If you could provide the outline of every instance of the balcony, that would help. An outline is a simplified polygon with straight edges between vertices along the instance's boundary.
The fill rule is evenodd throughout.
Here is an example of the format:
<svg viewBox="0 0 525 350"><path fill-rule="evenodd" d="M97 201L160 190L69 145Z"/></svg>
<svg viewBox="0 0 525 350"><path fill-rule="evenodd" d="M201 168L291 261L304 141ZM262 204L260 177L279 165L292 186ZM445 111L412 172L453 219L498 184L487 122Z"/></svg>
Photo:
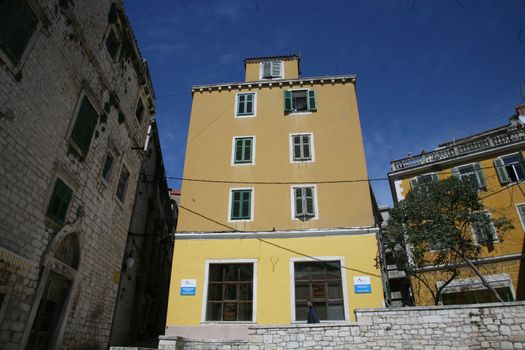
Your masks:
<svg viewBox="0 0 525 350"><path fill-rule="evenodd" d="M501 133L480 138L437 149L433 151L397 160L391 162L391 167L392 171L396 171L408 169L439 161L450 159L499 147L525 141L525 129L520 128L509 132Z"/></svg>

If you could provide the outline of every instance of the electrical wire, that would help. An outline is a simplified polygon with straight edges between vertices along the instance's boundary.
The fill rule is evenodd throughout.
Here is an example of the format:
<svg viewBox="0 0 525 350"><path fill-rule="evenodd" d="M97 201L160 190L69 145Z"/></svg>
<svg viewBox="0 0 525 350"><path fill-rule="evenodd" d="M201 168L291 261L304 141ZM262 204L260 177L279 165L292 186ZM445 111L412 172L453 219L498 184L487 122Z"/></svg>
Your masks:
<svg viewBox="0 0 525 350"><path fill-rule="evenodd" d="M226 228L230 229L232 232L247 233L253 233L257 236L257 231L248 231L238 230L233 227L211 218L203 214L191 209L185 207L179 204L179 208L180 208L200 217ZM311 259L315 261L319 261L324 262L325 260L318 258L296 250L286 247L280 245L259 237L256 237L257 240L261 242L292 253ZM352 271L381 278L381 275L376 274L369 272L356 269L341 265L341 268L350 271Z"/></svg>

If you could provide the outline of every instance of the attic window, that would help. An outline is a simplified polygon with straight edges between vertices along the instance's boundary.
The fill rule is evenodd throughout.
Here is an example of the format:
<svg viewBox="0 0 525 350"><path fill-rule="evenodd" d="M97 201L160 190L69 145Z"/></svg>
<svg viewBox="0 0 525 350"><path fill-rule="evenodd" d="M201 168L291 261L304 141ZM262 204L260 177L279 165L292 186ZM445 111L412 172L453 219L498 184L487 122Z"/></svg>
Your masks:
<svg viewBox="0 0 525 350"><path fill-rule="evenodd" d="M261 79L275 79L282 78L283 76L283 62L281 61L268 61L264 62L261 62Z"/></svg>

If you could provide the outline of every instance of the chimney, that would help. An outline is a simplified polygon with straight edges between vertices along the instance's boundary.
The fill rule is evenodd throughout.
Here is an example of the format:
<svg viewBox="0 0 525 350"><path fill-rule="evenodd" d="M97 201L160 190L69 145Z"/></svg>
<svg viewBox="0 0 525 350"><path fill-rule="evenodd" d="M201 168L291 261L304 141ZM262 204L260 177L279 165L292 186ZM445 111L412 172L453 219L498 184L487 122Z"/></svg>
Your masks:
<svg viewBox="0 0 525 350"><path fill-rule="evenodd" d="M518 116L525 116L525 103L523 104L517 105L516 108L516 112Z"/></svg>

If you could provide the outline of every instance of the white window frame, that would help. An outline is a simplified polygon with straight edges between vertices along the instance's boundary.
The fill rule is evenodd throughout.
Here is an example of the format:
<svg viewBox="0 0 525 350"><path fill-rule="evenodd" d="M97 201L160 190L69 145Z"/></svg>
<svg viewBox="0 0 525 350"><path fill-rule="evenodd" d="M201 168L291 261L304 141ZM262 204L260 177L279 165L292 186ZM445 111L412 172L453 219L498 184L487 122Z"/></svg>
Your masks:
<svg viewBox="0 0 525 350"><path fill-rule="evenodd" d="M290 307L291 323L306 323L306 321L296 321L295 300L295 275L294 262L316 262L335 261L339 261L341 268L342 291L343 295L344 313L344 321L350 321L350 310L349 306L347 280L346 271L344 267L346 266L345 257L341 256L319 256L315 257L294 257L290 258ZM321 321L321 323L327 323L342 322L342 320L336 320L332 321Z"/></svg>
<svg viewBox="0 0 525 350"><path fill-rule="evenodd" d="M242 119L247 118L252 118L256 117L257 111L257 94L258 93L249 91L250 92L242 92L236 93L235 97L234 116L236 118ZM244 115L246 114L239 115L238 112L239 97L240 95L244 95L247 94L252 94L254 95L253 102L253 112L252 114Z"/></svg>
<svg viewBox="0 0 525 350"><path fill-rule="evenodd" d="M520 221L521 225L522 228L525 233L525 218L522 217L520 211L519 207L524 206L525 208L525 202L520 202L522 203L518 203L515 205L519 221Z"/></svg>
<svg viewBox="0 0 525 350"><path fill-rule="evenodd" d="M471 226L470 228L473 236L473 240L474 244L478 245L482 245L498 243L500 242L497 232L496 228L492 222L491 221L491 226L493 230L494 234L494 240L490 242L478 242L477 236L475 231L472 225L469 226ZM492 217L491 213L488 211L481 211L476 213L483 213L490 217Z"/></svg>
<svg viewBox="0 0 525 350"><path fill-rule="evenodd" d="M291 164L312 163L316 162L315 161L315 157L314 136L313 132L299 132L295 133L290 133L289 136L289 142L290 162ZM293 137L296 136L302 136L305 135L309 135L310 137L310 147L311 159L309 160L294 160L294 148Z"/></svg>
<svg viewBox="0 0 525 350"><path fill-rule="evenodd" d="M117 178L113 192L114 197L119 205L123 206L125 205L129 195L128 193L130 184L132 177L133 174L128 165L126 161L122 161L119 167L119 171L117 177ZM120 180L121 172L122 174L122 168L124 167L128 170L129 174L124 193L124 198L121 200L117 195L117 191Z"/></svg>
<svg viewBox="0 0 525 350"><path fill-rule="evenodd" d="M319 211L317 189L317 185L315 184L298 184L294 185L291 185L290 189L291 207L291 217L292 221L303 221L301 220L295 216L296 206L295 195L295 191L293 191L297 188L303 188L308 187L313 188L313 192L314 216L308 219L307 221L314 220L318 220L319 218Z"/></svg>
<svg viewBox="0 0 525 350"><path fill-rule="evenodd" d="M231 162L231 166L251 166L255 165L256 143L256 136L254 135L247 135L245 136L234 136L232 139L232 149ZM249 163L235 163L236 139L237 140L243 138L252 138L252 147L251 162Z"/></svg>
<svg viewBox="0 0 525 350"><path fill-rule="evenodd" d="M457 166L457 168L459 179L463 180L464 176L466 178L468 178L468 176L460 173L460 169L463 168L469 167L469 166L473 168L473 174L475 175L476 179L476 183L477 191L479 191L486 187L479 186L481 185L479 182L478 175L477 177L475 166L476 163L467 163L469 164L464 164Z"/></svg>
<svg viewBox="0 0 525 350"><path fill-rule="evenodd" d="M253 187L242 187L240 188L229 188L229 199L227 216L227 220L229 223L248 222L253 222L254 220L254 214L255 192L255 188ZM233 191L237 191L238 190L251 190L250 215L250 219L244 219L232 220L231 217L232 203L233 195Z"/></svg>
<svg viewBox="0 0 525 350"><path fill-rule="evenodd" d="M0 60L4 62L6 66L11 73L16 76L22 69L32 49L43 26L42 21L49 22L44 12L39 4L36 0L26 0L27 5L31 8L35 17L37 18L37 24L34 31L25 48L20 58L19 62L15 65L7 56L1 48L0 50Z"/></svg>
<svg viewBox="0 0 525 350"><path fill-rule="evenodd" d="M201 314L201 323L207 324L212 323L228 323L241 324L245 323L251 324L256 323L257 317L257 294L258 278L257 269L258 259L254 258L248 258L244 259L217 259L205 260L205 267L203 289L202 301ZM207 296L208 292L209 268L209 264L240 264L242 263L249 263L253 264L253 282L252 289L253 293L252 300L252 321L206 321Z"/></svg>
<svg viewBox="0 0 525 350"><path fill-rule="evenodd" d="M497 157L498 158L503 162L503 167L506 173L507 173L507 177L509 178L509 182L506 184L509 185L524 182L525 180L520 180L517 175L517 174L513 164L512 168L513 166L514 175L516 176L517 180L518 181L512 181L508 172L507 171L506 166L504 160L505 157L513 156L514 155L518 155L522 157L523 157L523 154L521 154L521 151L517 151L519 152L515 152L507 154ZM525 164L523 164L523 169L525 172Z"/></svg>
<svg viewBox="0 0 525 350"><path fill-rule="evenodd" d="M271 80L284 79L285 75L285 65L283 60L264 60L266 61L261 61L259 64L259 80ZM266 62L272 62L272 66L274 62L279 62L281 66L281 70L280 71L281 75L279 76L273 76L270 78L263 78L264 64Z"/></svg>

